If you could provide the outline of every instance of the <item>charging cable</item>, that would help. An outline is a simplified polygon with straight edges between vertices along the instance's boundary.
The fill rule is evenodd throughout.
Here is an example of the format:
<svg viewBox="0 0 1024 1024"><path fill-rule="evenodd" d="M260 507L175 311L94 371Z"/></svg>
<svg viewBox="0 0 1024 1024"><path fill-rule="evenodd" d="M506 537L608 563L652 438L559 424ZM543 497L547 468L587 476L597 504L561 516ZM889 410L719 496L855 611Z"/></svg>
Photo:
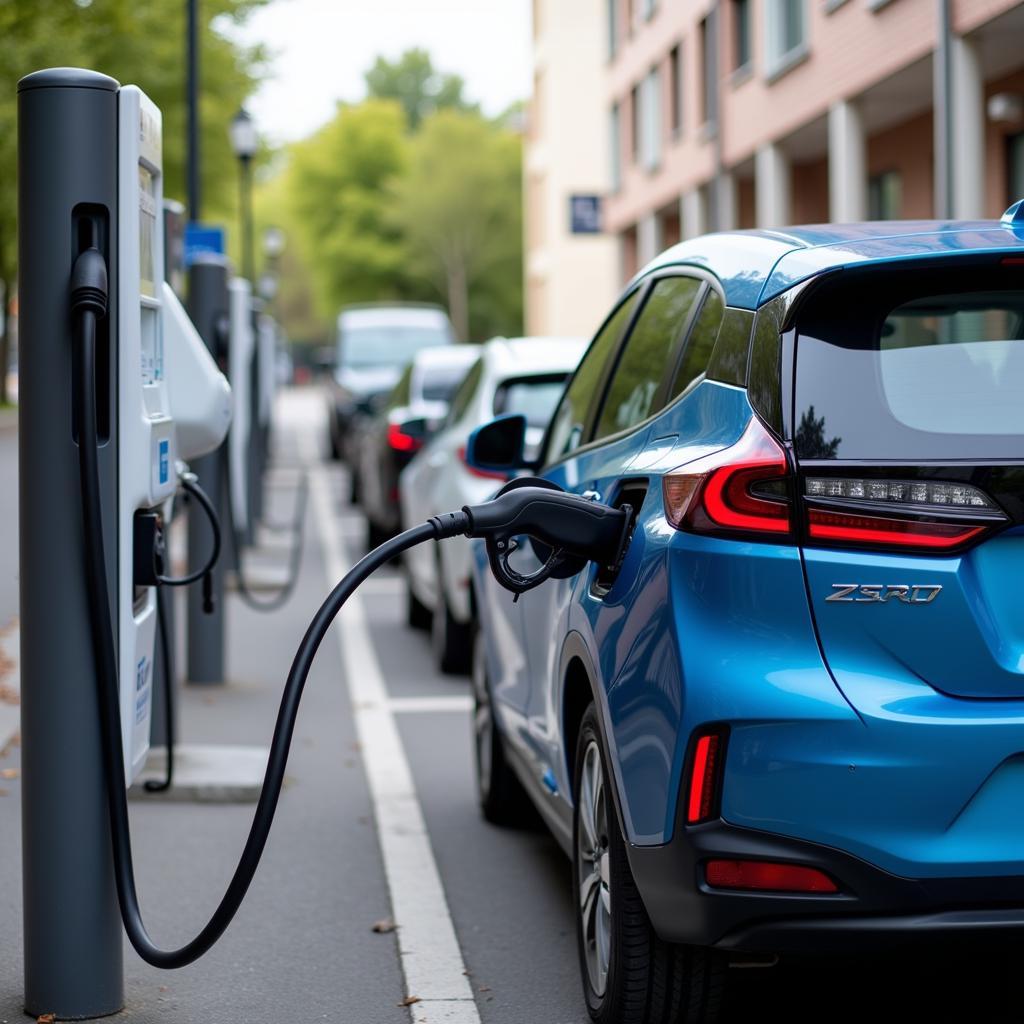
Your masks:
<svg viewBox="0 0 1024 1024"><path fill-rule="evenodd" d="M514 481L489 502L440 515L389 540L362 558L332 590L309 624L291 663L275 724L264 781L242 853L222 899L198 935L176 950L162 950L153 943L143 922L135 884L122 741L117 660L107 580L98 453L96 385L96 322L107 313L107 278L105 262L97 248L87 249L76 259L71 280L71 304L75 342L79 350L77 390L80 416L78 443L88 600L116 886L125 932L140 957L154 967L169 969L186 966L207 952L227 928L239 908L261 860L281 791L299 705L313 660L335 616L358 587L377 570L404 551L423 542L462 535L485 538L494 565L502 566L513 535L529 535L553 550L543 569L529 577L500 574L498 582L520 594L574 563L581 565L587 560L616 567L623 554L630 523L629 511L591 502L538 481Z"/></svg>

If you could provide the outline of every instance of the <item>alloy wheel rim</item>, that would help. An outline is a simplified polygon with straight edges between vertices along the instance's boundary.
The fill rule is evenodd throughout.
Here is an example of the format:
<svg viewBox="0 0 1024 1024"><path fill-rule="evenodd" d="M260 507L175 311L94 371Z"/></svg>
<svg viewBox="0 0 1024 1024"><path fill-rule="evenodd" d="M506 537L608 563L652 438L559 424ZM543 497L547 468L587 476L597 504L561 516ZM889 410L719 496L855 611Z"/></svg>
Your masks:
<svg viewBox="0 0 1024 1024"><path fill-rule="evenodd" d="M595 995L602 998L606 988L611 952L611 937L612 933L608 822L604 792L604 775L600 752L597 743L591 739L584 755L580 784L576 846L579 884L578 901L584 957L589 983Z"/></svg>

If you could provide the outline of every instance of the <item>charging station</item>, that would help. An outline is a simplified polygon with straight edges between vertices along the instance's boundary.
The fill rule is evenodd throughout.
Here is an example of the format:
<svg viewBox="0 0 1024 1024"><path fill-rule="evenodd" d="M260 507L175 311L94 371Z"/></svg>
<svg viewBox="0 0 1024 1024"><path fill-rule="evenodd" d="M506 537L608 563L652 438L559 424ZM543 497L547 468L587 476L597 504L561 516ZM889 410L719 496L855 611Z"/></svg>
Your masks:
<svg viewBox="0 0 1024 1024"><path fill-rule="evenodd" d="M202 456L220 444L228 427L231 395L202 337L220 338L224 266L209 276L214 289L204 305L199 335L163 278L160 112L139 90L94 72L63 68L34 73L19 83L19 250L21 317L20 491L25 1007L31 1015L80 1020L108 1015L123 1008L122 944L125 933L142 960L161 969L183 968L208 952L235 917L258 867L280 797L301 697L319 647L344 603L372 573L414 545L460 536L485 538L491 568L500 584L517 594L578 571L588 561L618 566L628 541L630 507L614 508L565 492L548 481L517 477L490 501L433 517L369 552L330 590L299 643L285 682L252 825L225 893L200 932L177 949L160 949L145 930L135 882L126 791L148 749L156 585L182 584L207 574L215 556L189 578L169 579L162 571L162 519L179 479L179 459ZM245 458L252 421L253 325L249 282L232 282L230 367L239 387L233 406L241 421L233 437L233 504L247 525ZM474 434L468 457L483 467L514 464L527 429L524 416L508 416ZM519 536L533 536L551 551L541 569L524 576L507 562ZM216 522L214 504L184 475L183 481Z"/></svg>
<svg viewBox="0 0 1024 1024"><path fill-rule="evenodd" d="M244 278L236 277L229 282L229 307L230 313L228 373L233 395L233 417L228 439L229 467L229 497L234 525L239 535L249 544L252 540L252 518L250 506L250 450L253 403L253 373L255 349L252 309L252 284Z"/></svg>
<svg viewBox="0 0 1024 1024"><path fill-rule="evenodd" d="M25 1002L28 1013L80 1018L107 1015L123 1006L122 933L114 884L100 733L96 726L97 690L83 554L92 539L83 535L78 459L84 414L73 383L81 371L81 355L69 316L72 278L82 253L92 252L105 270L106 316L95 318L95 427L105 558L115 650L125 780L130 783L142 766L149 744L156 610L156 582L146 578L162 556L162 523L177 486L179 461L219 446L230 422L230 390L164 278L161 112L139 89L87 70L55 69L29 75L19 85L19 267L21 306L20 484Z"/></svg>

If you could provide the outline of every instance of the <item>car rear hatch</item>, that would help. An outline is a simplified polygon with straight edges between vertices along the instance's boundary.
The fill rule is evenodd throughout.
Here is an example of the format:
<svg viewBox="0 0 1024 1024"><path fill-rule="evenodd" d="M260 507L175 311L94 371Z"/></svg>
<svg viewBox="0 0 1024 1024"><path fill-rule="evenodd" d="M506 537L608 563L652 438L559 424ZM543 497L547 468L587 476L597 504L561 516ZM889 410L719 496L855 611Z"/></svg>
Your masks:
<svg viewBox="0 0 1024 1024"><path fill-rule="evenodd" d="M1024 268L1019 257L994 255L968 261L932 260L926 265L842 270L812 286L796 315L793 435L797 470L796 487L808 593L823 652L836 680L855 706L884 704L925 684L938 693L977 700L1024 699L1024 452Z"/></svg>

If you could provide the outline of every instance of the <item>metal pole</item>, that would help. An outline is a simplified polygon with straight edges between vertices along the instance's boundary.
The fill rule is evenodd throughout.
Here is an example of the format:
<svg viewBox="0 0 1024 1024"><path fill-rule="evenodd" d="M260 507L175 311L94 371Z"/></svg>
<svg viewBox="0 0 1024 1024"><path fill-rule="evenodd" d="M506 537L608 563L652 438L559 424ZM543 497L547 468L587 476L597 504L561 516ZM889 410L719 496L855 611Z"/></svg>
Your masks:
<svg viewBox="0 0 1024 1024"><path fill-rule="evenodd" d="M941 219L950 219L954 216L953 203L954 188L953 171L952 47L952 32L950 0L937 0L937 42L934 60L934 115L935 191L935 216Z"/></svg>
<svg viewBox="0 0 1024 1024"><path fill-rule="evenodd" d="M105 508L116 509L117 423L117 81L90 71L57 69L32 74L19 83L19 200L20 388L19 473L23 795L23 857L25 1010L34 1017L52 1012L58 1019L100 1017L123 1007L122 931L114 885L84 564L78 465L72 403L73 355L68 295L73 260L85 245L87 222L94 227L109 264L110 314L99 326L98 412L104 444L99 454ZM109 515L105 540L110 578L117 579L116 516Z"/></svg>
<svg viewBox="0 0 1024 1024"><path fill-rule="evenodd" d="M200 123L198 98L199 86L199 55L198 0L187 0L187 22L186 45L187 75L186 96L187 118L187 194L189 220L196 223L201 220L200 141Z"/></svg>
<svg viewBox="0 0 1024 1024"><path fill-rule="evenodd" d="M195 586L188 588L188 627L187 678L190 683L217 684L224 682L224 567L226 559L223 553L212 574L214 610L209 614L203 611L202 587ZM228 264L223 256L203 253L189 268L188 311L197 330L222 370L226 370L226 322L228 314ZM222 528L226 529L228 521L225 512L225 492L228 482L223 471L223 454L220 450L192 461L191 467L214 504ZM212 538L210 525L197 503L191 502L188 515L188 566L201 566L209 555Z"/></svg>

